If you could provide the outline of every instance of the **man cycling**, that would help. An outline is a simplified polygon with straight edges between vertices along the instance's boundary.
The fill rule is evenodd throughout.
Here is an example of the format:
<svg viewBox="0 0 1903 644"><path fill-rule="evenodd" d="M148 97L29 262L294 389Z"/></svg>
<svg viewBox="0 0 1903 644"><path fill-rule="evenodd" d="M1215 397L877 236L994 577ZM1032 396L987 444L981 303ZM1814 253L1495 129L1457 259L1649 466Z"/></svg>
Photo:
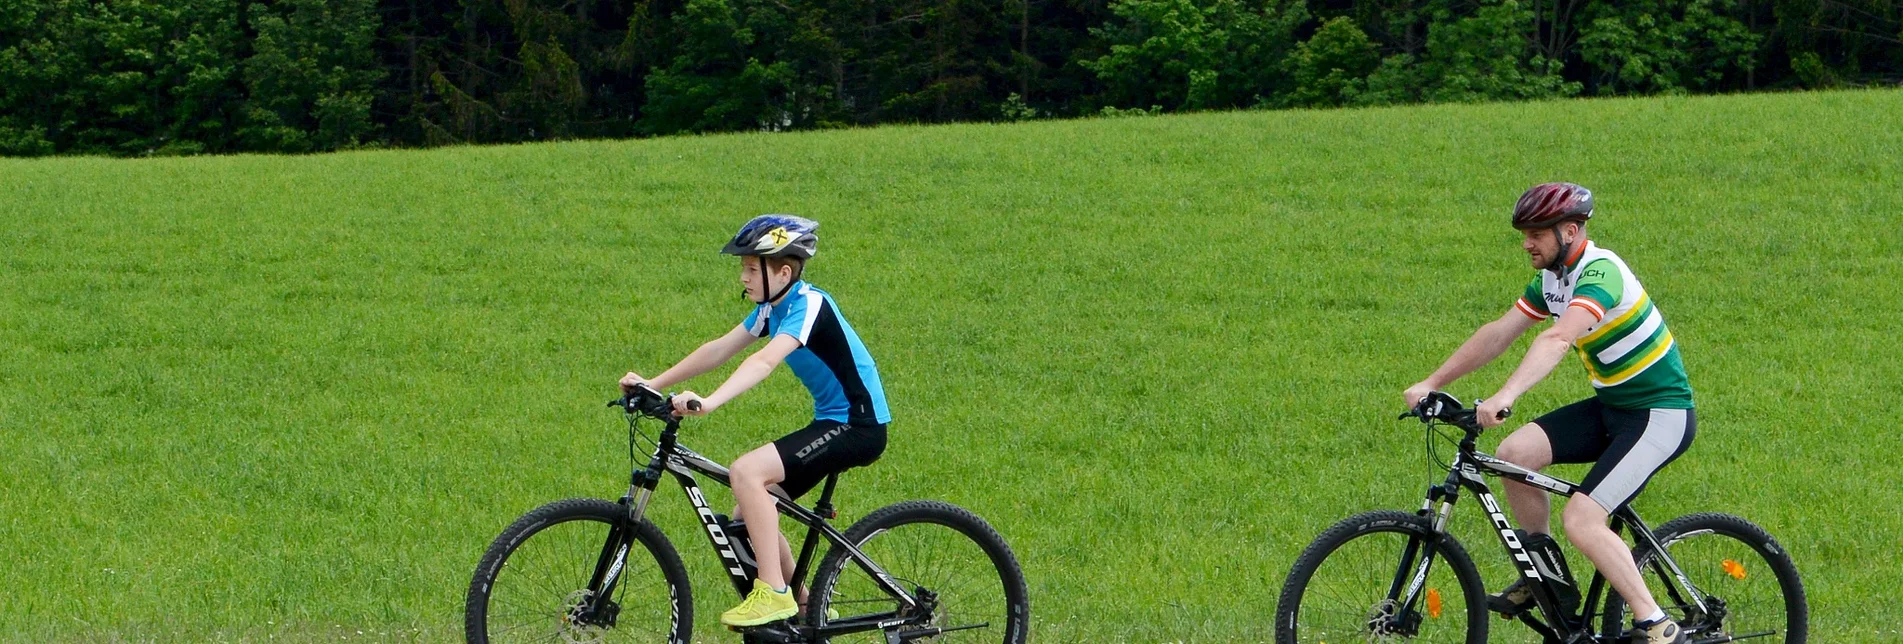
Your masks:
<svg viewBox="0 0 1903 644"><path fill-rule="evenodd" d="M1676 624L1659 608L1643 581L1625 542L1607 526L1608 515L1636 497L1653 475L1688 449L1695 432L1692 392L1676 344L1657 307L1620 257L1588 241L1585 227L1595 208L1591 191L1571 183L1545 183L1525 191L1513 210L1512 225L1524 233L1523 247L1538 272L1515 305L1500 318L1481 327L1437 371L1404 393L1408 407L1498 357L1518 338L1541 321L1557 317L1555 325L1537 335L1518 367L1499 390L1477 407L1482 427L1497 426L1518 397L1548 375L1572 347L1586 365L1596 395L1549 413L1519 428L1499 445L1497 457L1534 471L1555 463L1596 463L1562 511L1568 540L1597 567L1634 612L1635 640L1657 644L1687 641ZM1504 487L1514 514L1529 532L1528 549L1551 545L1548 500L1543 491L1510 480ZM1512 616L1532 605L1531 589L1522 579L1489 600L1494 609Z"/></svg>

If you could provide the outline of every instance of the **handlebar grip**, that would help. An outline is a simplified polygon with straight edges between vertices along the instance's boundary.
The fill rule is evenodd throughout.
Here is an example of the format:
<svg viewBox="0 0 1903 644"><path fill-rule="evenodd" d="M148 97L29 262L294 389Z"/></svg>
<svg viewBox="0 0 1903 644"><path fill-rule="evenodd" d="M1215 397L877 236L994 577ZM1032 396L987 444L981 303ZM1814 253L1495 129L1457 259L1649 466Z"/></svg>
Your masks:
<svg viewBox="0 0 1903 644"><path fill-rule="evenodd" d="M700 411L702 408L702 402L698 400L687 401L686 406L689 411Z"/></svg>

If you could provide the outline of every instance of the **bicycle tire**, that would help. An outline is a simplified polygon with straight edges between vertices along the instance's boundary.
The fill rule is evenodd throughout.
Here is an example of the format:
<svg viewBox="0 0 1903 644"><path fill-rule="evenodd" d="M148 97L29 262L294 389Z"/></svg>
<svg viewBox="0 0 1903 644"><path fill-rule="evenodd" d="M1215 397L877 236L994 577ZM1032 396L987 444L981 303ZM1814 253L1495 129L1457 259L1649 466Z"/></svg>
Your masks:
<svg viewBox="0 0 1903 644"><path fill-rule="evenodd" d="M940 604L931 624L942 627L987 623L990 627L948 632L931 639L935 641L1001 641L1007 644L1021 644L1028 637L1028 591L1017 559L1001 535L986 520L956 505L938 501L905 501L876 510L858 521L843 534L848 542L861 549L909 591L922 586L939 594ZM824 625L828 608L834 608L846 618L866 611L861 607L871 605L883 608L882 600L896 607L897 599L865 599L875 586L863 572L852 576L855 588L840 590L843 574L860 569L852 564L845 548L834 545L823 558L812 584L812 613L815 624ZM973 543L978 549L953 552L974 564L980 555L996 575L998 597L990 597L990 572L981 580L946 579L947 585L938 584L938 579L924 579L925 573L943 570L935 565L931 570L917 570L884 551L926 539ZM949 528L951 534L942 530L924 531L933 526ZM980 587L968 590L970 583L980 583Z"/></svg>
<svg viewBox="0 0 1903 644"><path fill-rule="evenodd" d="M637 565L641 550L650 554L666 588L667 626L649 632L662 635L668 644L686 644L692 637L692 597L689 579L678 553L660 530L647 520L630 525L626 506L598 499L567 499L546 504L518 518L494 540L479 562L465 598L465 635L468 642L479 644L511 639L501 629L492 629L491 610L500 583L511 580L503 573L527 567L542 567L538 558L524 558L525 544L536 547L528 552L539 555L543 549L559 550L555 559L573 560L573 567L560 572L560 580L544 580L540 588L530 588L532 570L523 570L521 583L501 585L510 607L545 611L535 616L553 618L542 628L525 631L545 640L550 634L575 636L566 639L586 641L636 640L627 620L634 612L629 604L631 588L637 587L647 601L640 606L642 618L658 613L649 605L662 595L647 592L654 584L637 582L646 570ZM572 579L587 584L610 528L631 526L634 539L642 548L629 547L621 578L614 589L618 610L613 624L606 629L570 623L565 614L583 588L569 590L562 580ZM532 606L513 602L515 586L541 591ZM564 529L558 541L552 529L579 526L580 532ZM533 621L502 629L526 628Z"/></svg>
<svg viewBox="0 0 1903 644"><path fill-rule="evenodd" d="M1371 637L1369 619L1385 608L1387 588L1394 580L1402 550L1394 547L1412 541L1430 545L1445 568L1452 571L1464 608L1446 612L1433 606L1438 602L1427 600L1431 620L1439 620L1437 613L1465 613L1466 627L1450 626L1438 630L1448 637L1427 639L1483 644L1487 641L1488 619L1483 582L1470 556L1452 535L1433 535L1429 518L1394 510L1364 512L1339 522L1322 532L1297 558L1284 585L1275 614L1275 637L1278 644L1294 644L1311 641L1360 641ZM1397 534L1407 538L1394 544L1371 544L1370 557L1386 566L1377 566L1367 579L1379 593L1356 598L1343 598L1337 591L1310 586L1326 561L1356 540L1384 535ZM1344 616L1340 633L1303 627L1303 600L1313 595L1319 601L1331 599L1349 608L1366 604L1358 624ZM1439 595L1430 569L1430 597ZM1416 635L1392 634L1399 639L1414 639ZM1420 626L1429 626L1433 623L1421 619Z"/></svg>
<svg viewBox="0 0 1903 644"><path fill-rule="evenodd" d="M1762 573L1753 579L1754 562L1740 561L1755 553L1757 560L1770 570L1784 605L1784 627L1778 636L1750 639L1754 642L1783 642L1801 644L1808 639L1808 605L1801 579L1787 551L1761 527L1741 517L1719 513L1697 513L1676 518L1653 530L1655 539L1673 553L1672 559L1702 593L1724 600L1728 623L1721 623L1722 631L1711 633L1712 625L1687 615L1683 606L1666 606L1671 599L1656 596L1660 588L1676 587L1676 580L1662 576L1652 564L1657 553L1647 543L1633 549L1633 558L1662 607L1694 641L1725 635L1742 635L1763 631L1763 621L1775 621L1763 613L1745 612L1759 622L1744 620L1740 628L1739 597L1758 598L1763 594ZM1624 600L1617 592L1608 592L1602 626L1604 633L1617 634L1629 618ZM1713 536L1735 540L1735 544L1704 538ZM1762 601L1749 606L1769 608Z"/></svg>

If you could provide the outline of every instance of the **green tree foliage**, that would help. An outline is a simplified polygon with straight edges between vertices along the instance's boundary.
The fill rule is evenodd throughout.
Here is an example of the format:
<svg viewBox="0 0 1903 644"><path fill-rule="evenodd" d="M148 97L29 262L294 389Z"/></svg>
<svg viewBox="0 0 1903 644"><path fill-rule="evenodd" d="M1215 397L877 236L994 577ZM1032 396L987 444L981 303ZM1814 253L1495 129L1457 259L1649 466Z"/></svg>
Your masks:
<svg viewBox="0 0 1903 644"><path fill-rule="evenodd" d="M1493 0L1484 3L1470 16L1433 24L1428 31L1427 55L1415 69L1421 93L1428 101L1441 102L1534 99L1568 96L1579 92L1580 83L1566 81L1560 74L1564 61L1541 55L1525 44L1523 34L1532 33L1536 25L1532 9L1516 0Z"/></svg>
<svg viewBox="0 0 1903 644"><path fill-rule="evenodd" d="M1285 100L1285 105L1309 107L1337 106L1354 103L1365 88L1366 78L1380 63L1378 48L1350 17L1328 18L1310 39L1300 44L1287 60L1295 86Z"/></svg>
<svg viewBox="0 0 1903 644"><path fill-rule="evenodd" d="M1581 58L1601 73L1596 79L1599 93L1608 94L1716 90L1739 85L1755 66L1760 37L1737 18L1720 13L1721 7L1714 0L1641 0L1632 2L1595 5L1593 18L1578 40Z"/></svg>
<svg viewBox="0 0 1903 644"><path fill-rule="evenodd" d="M739 129L775 129L790 124L785 107L780 101L791 81L791 64L781 61L765 65L749 54L758 39L755 33L741 23L742 15L726 0L689 0L681 15L674 20L680 45L670 63L647 76L647 102L642 111L641 127L649 133L664 134Z"/></svg>
<svg viewBox="0 0 1903 644"><path fill-rule="evenodd" d="M63 153L137 155L231 150L238 100L243 96L238 70L246 49L238 26L239 8L235 0L180 0L97 3L78 0L17 0L0 4L0 153L16 155Z"/></svg>
<svg viewBox="0 0 1903 644"><path fill-rule="evenodd" d="M180 154L246 151L311 152L371 145L433 145L652 135L688 132L803 129L884 123L994 120L1257 107L1319 107L1420 102L1542 99L1580 94L1613 95L1903 83L1903 0L984 0L314 0L14 0L0 4L0 154Z"/></svg>
<svg viewBox="0 0 1903 644"><path fill-rule="evenodd" d="M1797 82L1813 87L1876 82L1895 84L1903 77L1903 0L1777 0L1773 6L1777 37Z"/></svg>
<svg viewBox="0 0 1903 644"><path fill-rule="evenodd" d="M1265 101L1289 85L1282 61L1295 46L1294 31L1310 18L1301 0L1119 0L1110 7L1117 19L1091 32L1110 44L1108 54L1082 64L1106 85L1105 102L1112 106L1160 105L1172 109L1205 109L1244 106Z"/></svg>
<svg viewBox="0 0 1903 644"><path fill-rule="evenodd" d="M364 143L375 129L370 110L376 83L384 76L372 50L378 22L373 0L281 0L275 3L250 5L250 24L256 31L252 55L243 62L243 75L248 94L238 135L250 150L297 152L346 148Z"/></svg>
<svg viewBox="0 0 1903 644"><path fill-rule="evenodd" d="M395 72L380 93L379 102L391 114L399 141L425 144L472 143L634 135L652 50L663 41L654 14L673 10L663 3L605 0L384 0L380 11L392 26L384 31L381 56Z"/></svg>

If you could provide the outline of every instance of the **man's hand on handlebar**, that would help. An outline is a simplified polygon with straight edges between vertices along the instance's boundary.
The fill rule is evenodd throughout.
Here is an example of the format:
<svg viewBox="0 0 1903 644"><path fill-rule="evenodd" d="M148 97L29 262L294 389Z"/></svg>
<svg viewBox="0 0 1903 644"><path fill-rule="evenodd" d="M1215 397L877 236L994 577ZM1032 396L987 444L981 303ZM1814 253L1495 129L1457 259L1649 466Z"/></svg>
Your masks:
<svg viewBox="0 0 1903 644"><path fill-rule="evenodd" d="M1513 413L1507 405L1491 404L1483 401L1476 409L1466 409L1459 399L1449 394L1438 391L1431 391L1400 417L1402 418L1417 418L1425 422L1438 421L1478 430L1498 425ZM1493 422L1482 422L1478 419L1484 414Z"/></svg>
<svg viewBox="0 0 1903 644"><path fill-rule="evenodd" d="M1429 385L1425 380L1406 389L1404 393L1404 407L1410 409L1416 409L1431 394L1437 389Z"/></svg>
<svg viewBox="0 0 1903 644"><path fill-rule="evenodd" d="M1481 429L1489 429L1503 424L1506 418L1510 416L1513 399L1497 397L1492 399L1481 401L1476 408L1476 421Z"/></svg>

